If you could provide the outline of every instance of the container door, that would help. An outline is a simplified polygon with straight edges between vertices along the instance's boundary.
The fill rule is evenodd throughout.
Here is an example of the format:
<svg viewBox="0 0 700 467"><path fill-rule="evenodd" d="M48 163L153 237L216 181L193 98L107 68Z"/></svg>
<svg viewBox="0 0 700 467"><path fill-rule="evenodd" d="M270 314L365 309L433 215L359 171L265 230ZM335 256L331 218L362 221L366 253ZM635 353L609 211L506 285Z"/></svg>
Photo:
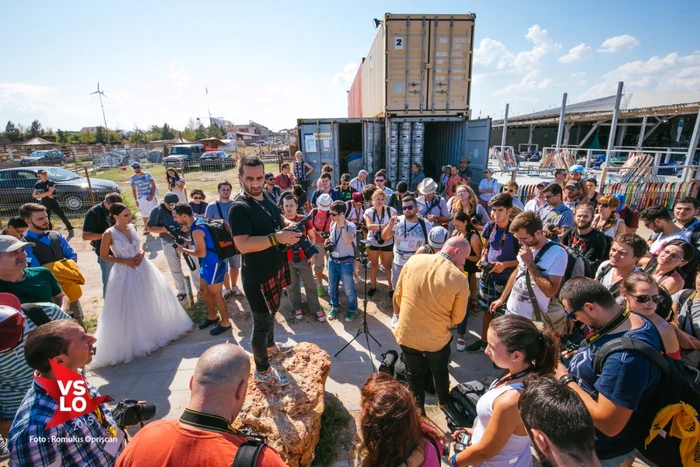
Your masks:
<svg viewBox="0 0 700 467"><path fill-rule="evenodd" d="M339 171L338 150L338 139L337 137L338 125L334 123L326 121L309 122L299 125L300 150L304 153L304 157L305 161L312 165L314 169L310 176L313 183L307 192L312 192L320 175L321 171L322 162L326 162L332 166L336 175Z"/></svg>
<svg viewBox="0 0 700 467"><path fill-rule="evenodd" d="M427 110L452 115L459 113L466 114L468 110L471 72L472 47L474 19L441 19L437 18L430 21L430 44L428 60L431 65L428 75L428 89Z"/></svg>
<svg viewBox="0 0 700 467"><path fill-rule="evenodd" d="M429 46L428 28L430 21L425 18L391 17L387 14L385 18L386 34L386 109L388 113L421 112L425 110L425 94L427 90L427 79L425 65L425 59Z"/></svg>
<svg viewBox="0 0 700 467"><path fill-rule="evenodd" d="M383 122L371 120L365 120L363 123L363 168L369 172L369 180L372 180L374 173L380 169L382 165L383 157L384 140L383 135Z"/></svg>
<svg viewBox="0 0 700 467"><path fill-rule="evenodd" d="M472 171L474 178L478 182L482 178L480 175L487 166L488 160L488 152L491 133L491 127L492 121L489 117L485 119L471 120L465 122L466 128L466 144L465 153L468 157L470 161L469 167Z"/></svg>

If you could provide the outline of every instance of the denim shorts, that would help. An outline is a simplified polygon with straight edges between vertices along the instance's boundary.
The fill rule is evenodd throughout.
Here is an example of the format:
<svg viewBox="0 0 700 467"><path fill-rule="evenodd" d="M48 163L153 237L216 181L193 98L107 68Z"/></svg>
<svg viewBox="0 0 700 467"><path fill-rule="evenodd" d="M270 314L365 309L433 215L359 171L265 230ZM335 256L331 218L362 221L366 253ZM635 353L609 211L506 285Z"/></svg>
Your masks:
<svg viewBox="0 0 700 467"><path fill-rule="evenodd" d="M240 269L241 267L241 254L238 254L226 259L225 261L229 268L234 269Z"/></svg>

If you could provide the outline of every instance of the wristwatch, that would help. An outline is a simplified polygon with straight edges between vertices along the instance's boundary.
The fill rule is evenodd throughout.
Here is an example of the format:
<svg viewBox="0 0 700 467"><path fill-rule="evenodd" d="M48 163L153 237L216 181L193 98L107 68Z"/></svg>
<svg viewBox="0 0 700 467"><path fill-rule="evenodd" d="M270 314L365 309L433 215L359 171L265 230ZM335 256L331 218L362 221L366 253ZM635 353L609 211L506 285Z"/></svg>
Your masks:
<svg viewBox="0 0 700 467"><path fill-rule="evenodd" d="M563 385L568 386L568 384L572 382L576 383L576 379L572 376L569 374L565 374L567 375L562 376L559 380Z"/></svg>

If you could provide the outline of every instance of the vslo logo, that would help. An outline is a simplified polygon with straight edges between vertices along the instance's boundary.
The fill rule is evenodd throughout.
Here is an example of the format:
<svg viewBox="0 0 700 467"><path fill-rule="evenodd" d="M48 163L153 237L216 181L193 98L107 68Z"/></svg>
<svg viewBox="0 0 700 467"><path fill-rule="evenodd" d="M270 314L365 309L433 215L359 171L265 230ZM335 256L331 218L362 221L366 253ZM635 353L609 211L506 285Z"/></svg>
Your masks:
<svg viewBox="0 0 700 467"><path fill-rule="evenodd" d="M34 377L46 391L58 404L58 408L46 427L47 429L62 424L85 414L95 411L101 403L113 401L110 397L105 395L95 398L91 396L84 378L79 374L54 361L50 361L51 368L56 378L55 380L37 376Z"/></svg>

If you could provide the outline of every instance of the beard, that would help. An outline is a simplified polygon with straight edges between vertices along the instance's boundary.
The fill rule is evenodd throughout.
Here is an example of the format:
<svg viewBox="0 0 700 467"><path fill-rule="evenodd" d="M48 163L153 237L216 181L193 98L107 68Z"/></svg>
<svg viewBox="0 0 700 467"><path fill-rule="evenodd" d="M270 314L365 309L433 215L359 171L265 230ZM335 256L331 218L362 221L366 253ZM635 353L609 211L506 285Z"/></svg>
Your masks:
<svg viewBox="0 0 700 467"><path fill-rule="evenodd" d="M251 187L246 186L248 185L243 184L243 188L245 193L251 196L258 196L262 195L263 190L262 186L257 188Z"/></svg>
<svg viewBox="0 0 700 467"><path fill-rule="evenodd" d="M585 230L591 227L593 222L592 220L588 222L583 224L577 224L577 228L581 230Z"/></svg>
<svg viewBox="0 0 700 467"><path fill-rule="evenodd" d="M38 230L45 231L49 229L48 222L44 225L38 225L32 221L31 220L29 221L32 226L33 227Z"/></svg>

